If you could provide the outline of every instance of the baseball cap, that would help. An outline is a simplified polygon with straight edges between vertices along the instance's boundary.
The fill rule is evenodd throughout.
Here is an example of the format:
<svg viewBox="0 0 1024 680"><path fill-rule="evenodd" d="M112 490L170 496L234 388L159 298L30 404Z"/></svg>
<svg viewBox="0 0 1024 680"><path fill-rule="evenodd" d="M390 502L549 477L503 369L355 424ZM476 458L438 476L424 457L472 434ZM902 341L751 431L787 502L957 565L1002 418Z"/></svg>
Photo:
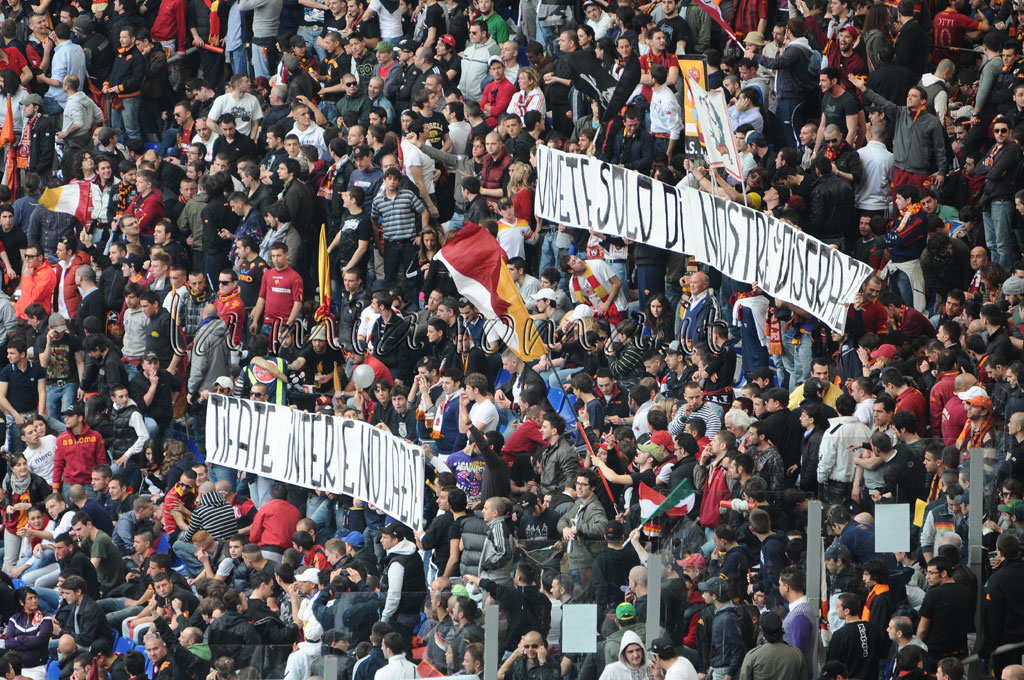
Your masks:
<svg viewBox="0 0 1024 680"><path fill-rule="evenodd" d="M766 43L762 32L758 31L750 31L744 36L743 41L746 44L760 46L764 46Z"/></svg>
<svg viewBox="0 0 1024 680"><path fill-rule="evenodd" d="M955 393L963 401L968 401L977 396L988 396L987 391L982 387L978 385L970 386L966 391Z"/></svg>
<svg viewBox="0 0 1024 680"><path fill-rule="evenodd" d="M375 50L380 53L392 52L394 49L394 45L389 41L385 40L381 40L376 44Z"/></svg>
<svg viewBox="0 0 1024 680"><path fill-rule="evenodd" d="M623 525L620 521L612 520L607 523L605 533L606 540L622 540L625 536L625 530Z"/></svg>
<svg viewBox="0 0 1024 680"><path fill-rule="evenodd" d="M368 157L373 155L373 149L367 146L357 146L351 149L351 156L354 158L361 158Z"/></svg>
<svg viewBox="0 0 1024 680"><path fill-rule="evenodd" d="M669 659L674 658L677 656L671 640L665 637L659 637L650 642L649 651L657 655L663 659Z"/></svg>
<svg viewBox="0 0 1024 680"><path fill-rule="evenodd" d="M655 460L659 462L663 460L667 454L665 448L657 444L651 443L637 445L637 449L650 454Z"/></svg>
<svg viewBox="0 0 1024 680"><path fill-rule="evenodd" d="M550 289L546 288L542 288L535 293L531 295L531 299L535 301L543 299L553 301L557 300L555 293Z"/></svg>
<svg viewBox="0 0 1024 680"><path fill-rule="evenodd" d="M225 389L230 389L234 387L234 383L229 376L219 376L215 381L215 386Z"/></svg>
<svg viewBox="0 0 1024 680"><path fill-rule="evenodd" d="M591 306L582 303L576 305L572 312L568 313L568 317L571 322L575 322L585 318L593 318L593 310Z"/></svg>
<svg viewBox="0 0 1024 680"><path fill-rule="evenodd" d="M352 531L342 539L345 543L354 547L360 547L364 545L365 541L364 536L360 532Z"/></svg>
<svg viewBox="0 0 1024 680"><path fill-rule="evenodd" d="M309 339L312 340L316 340L327 341L327 330L325 325L319 324L313 328L314 329L310 332Z"/></svg>
<svg viewBox="0 0 1024 680"><path fill-rule="evenodd" d="M840 32L847 32L855 41L859 35L859 31L852 25L847 25L840 29Z"/></svg>
<svg viewBox="0 0 1024 680"><path fill-rule="evenodd" d="M992 410L992 400L987 396L978 395L966 400L963 403Z"/></svg>
<svg viewBox="0 0 1024 680"><path fill-rule="evenodd" d="M1017 517L1024 517L1024 500L1018 499L1012 499L1006 504L1002 504L998 505L998 510L1002 512L1006 512Z"/></svg>
<svg viewBox="0 0 1024 680"><path fill-rule="evenodd" d="M458 584L453 586L451 590L452 594L459 597L470 597L469 591L463 584Z"/></svg>
<svg viewBox="0 0 1024 680"><path fill-rule="evenodd" d="M438 39L442 42L449 46L454 48L456 45L456 41L454 37L450 34L444 34Z"/></svg>
<svg viewBox="0 0 1024 680"><path fill-rule="evenodd" d="M530 508L535 507L538 501L538 498L536 494L532 492L524 492L520 497L519 503L520 507L525 508Z"/></svg>
<svg viewBox="0 0 1024 680"><path fill-rule="evenodd" d="M305 40L302 36L297 35L290 37L289 43L289 47L294 48L306 47L307 45Z"/></svg>
<svg viewBox="0 0 1024 680"><path fill-rule="evenodd" d="M748 133L746 137L746 143L762 147L767 147L768 145L767 141L763 134L755 130Z"/></svg>
<svg viewBox="0 0 1024 680"><path fill-rule="evenodd" d="M92 33L95 27L94 19L90 16L84 14L79 16L75 19L73 28L83 33Z"/></svg>
<svg viewBox="0 0 1024 680"><path fill-rule="evenodd" d="M287 70L291 73L295 73L301 69L301 63L298 57L291 53L287 53L282 57L282 62Z"/></svg>
<svg viewBox="0 0 1024 680"><path fill-rule="evenodd" d="M881 345L875 350L870 353L870 358L874 359L879 357L894 358L897 352L895 345L887 343Z"/></svg>
<svg viewBox="0 0 1024 680"><path fill-rule="evenodd" d="M651 434L650 442L664 448L668 452L674 452L675 448L675 442L671 435L667 430L658 430Z"/></svg>
<svg viewBox="0 0 1024 680"><path fill-rule="evenodd" d="M85 412L84 402L77 402L69 408L62 411L61 414L62 417L74 415L80 416L84 416Z"/></svg>
<svg viewBox="0 0 1024 680"><path fill-rule="evenodd" d="M719 577L713 577L699 584L698 587L700 592L707 592L713 594L720 600L726 599L728 595L728 585L725 580Z"/></svg>
<svg viewBox="0 0 1024 680"><path fill-rule="evenodd" d="M1017 276L1012 276L1005 280L1002 287L1002 291L1004 295L1019 295L1024 294L1024 280Z"/></svg>
<svg viewBox="0 0 1024 680"><path fill-rule="evenodd" d="M159 362L159 357L157 353L151 351L145 353L142 358L143 361L154 361Z"/></svg>
<svg viewBox="0 0 1024 680"><path fill-rule="evenodd" d="M689 567L704 568L706 565L706 561L702 553L691 553L682 559L678 560L677 564L682 567Z"/></svg>
<svg viewBox="0 0 1024 680"><path fill-rule="evenodd" d="M954 503L965 504L970 504L969 490L965 490L963 493L954 499Z"/></svg>
<svg viewBox="0 0 1024 680"><path fill-rule="evenodd" d="M497 206L499 210L507 208L512 206L511 201L507 198L503 198L498 201Z"/></svg>
<svg viewBox="0 0 1024 680"><path fill-rule="evenodd" d="M401 51L407 51L411 52L415 51L417 45L413 40L407 39L403 39L397 43L397 49Z"/></svg>
<svg viewBox="0 0 1024 680"><path fill-rule="evenodd" d="M396 521L388 524L380 530L382 535L386 534L395 538L402 539L407 538L407 532L404 526Z"/></svg>
<svg viewBox="0 0 1024 680"><path fill-rule="evenodd" d="M125 257L121 258L122 265L127 265L134 269L137 272L141 272L143 263L141 257L133 253L128 253Z"/></svg>
<svg viewBox="0 0 1024 680"><path fill-rule="evenodd" d="M31 94L24 98L21 103L22 106L29 105L43 106L43 100L41 96L37 94Z"/></svg>
<svg viewBox="0 0 1024 680"><path fill-rule="evenodd" d="M319 576L319 570L313 568L309 568L296 576L296 581L301 582L310 583L318 585L320 581Z"/></svg>
<svg viewBox="0 0 1024 680"><path fill-rule="evenodd" d="M492 55L488 60L488 66L496 62L501 64L504 65L504 63L501 58L501 57L496 55Z"/></svg>
<svg viewBox="0 0 1024 680"><path fill-rule="evenodd" d="M771 369L767 367L760 367L747 372L745 376L748 381L759 380L774 380L774 375Z"/></svg>
<svg viewBox="0 0 1024 680"><path fill-rule="evenodd" d="M824 554L824 559L839 559L850 563L852 555L848 548L840 543L836 542L827 549Z"/></svg>
<svg viewBox="0 0 1024 680"><path fill-rule="evenodd" d="M48 320L48 328L60 332L67 332L67 322L61 314L57 313L52 313Z"/></svg>
<svg viewBox="0 0 1024 680"><path fill-rule="evenodd" d="M617 620L624 621L633 619L636 617L636 613L634 605L627 602L623 602L616 607L615 613Z"/></svg>
<svg viewBox="0 0 1024 680"><path fill-rule="evenodd" d="M680 343L678 340L670 342L665 349L666 354L682 354L684 353Z"/></svg>

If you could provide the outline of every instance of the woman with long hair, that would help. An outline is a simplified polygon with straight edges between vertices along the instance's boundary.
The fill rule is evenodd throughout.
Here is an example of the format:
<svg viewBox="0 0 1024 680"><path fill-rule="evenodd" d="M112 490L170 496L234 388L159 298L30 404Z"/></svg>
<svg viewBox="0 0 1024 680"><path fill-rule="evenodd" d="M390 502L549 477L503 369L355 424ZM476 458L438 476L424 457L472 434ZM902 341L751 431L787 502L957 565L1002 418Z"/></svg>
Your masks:
<svg viewBox="0 0 1024 680"><path fill-rule="evenodd" d="M145 472L139 493L147 493L154 496L161 496L166 487L166 472L164 468L164 454L162 442L156 439L150 438L145 445L143 452L143 468Z"/></svg>
<svg viewBox="0 0 1024 680"><path fill-rule="evenodd" d="M74 179L92 182L96 180L96 163L91 152L87 150L82 150L75 155L74 164Z"/></svg>
<svg viewBox="0 0 1024 680"><path fill-rule="evenodd" d="M611 72L616 63L618 56L616 50L615 42L610 37L603 37L595 42L595 54L600 61L603 67L606 71Z"/></svg>
<svg viewBox="0 0 1024 680"><path fill-rule="evenodd" d="M667 298L664 294L659 294L649 297L645 312L643 332L643 336L652 340L653 344L652 348L658 349L672 340L674 333L674 316Z"/></svg>
<svg viewBox="0 0 1024 680"><path fill-rule="evenodd" d="M11 97L11 108L13 115L13 121L16 143L23 128L24 120L22 105L23 101L30 93L24 87L15 71L10 68L3 68L0 72L0 94L5 98L1 101L4 105L0 106L0 127L6 122L6 97Z"/></svg>
<svg viewBox="0 0 1024 680"><path fill-rule="evenodd" d="M882 56L884 48L888 48L888 52L891 56L892 37L890 33L890 14L889 7L884 4L877 4L869 6L864 22L863 39L869 72L876 70L883 61Z"/></svg>
<svg viewBox="0 0 1024 680"><path fill-rule="evenodd" d="M519 89L513 96L507 109L508 113L516 114L523 121L528 111L538 111L543 114L546 110L545 96L540 86L540 78L536 70L531 67L523 67L519 72L517 78Z"/></svg>
<svg viewBox="0 0 1024 680"><path fill-rule="evenodd" d="M34 506L42 506L50 492L50 485L41 477L30 471L26 457L23 453L16 453L9 458L9 470L3 481L4 507L4 552L3 567L5 572L9 572L18 559L24 534L22 530L28 524L28 510Z"/></svg>
<svg viewBox="0 0 1024 680"><path fill-rule="evenodd" d="M507 194L510 198L514 209L515 217L523 220L532 226L534 221L533 208L533 198L534 194L531 180L533 171L532 167L526 163L519 161L513 163L509 169L509 181L507 187Z"/></svg>

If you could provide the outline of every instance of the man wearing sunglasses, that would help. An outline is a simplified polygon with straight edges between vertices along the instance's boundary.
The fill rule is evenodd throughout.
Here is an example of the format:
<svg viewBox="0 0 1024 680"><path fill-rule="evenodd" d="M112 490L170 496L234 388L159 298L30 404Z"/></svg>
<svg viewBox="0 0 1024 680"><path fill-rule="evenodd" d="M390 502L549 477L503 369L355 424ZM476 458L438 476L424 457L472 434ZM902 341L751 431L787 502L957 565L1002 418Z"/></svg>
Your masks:
<svg viewBox="0 0 1024 680"><path fill-rule="evenodd" d="M48 315L52 309L53 293L57 283L57 279L55 271L49 264L38 245L30 245L24 251L21 289L22 293L15 307L17 318L26 319L25 309L31 304L37 302L43 305Z"/></svg>
<svg viewBox="0 0 1024 680"><path fill-rule="evenodd" d="M981 163L976 166L975 173L985 178L981 201L984 208L984 219L985 239L992 252L992 260L1010 269L1020 250L1013 233L1013 203L1016 171L1020 164L1022 153L1020 147L1010 139L1011 128L1009 119L999 114L993 121L992 129L995 142L989 149Z"/></svg>

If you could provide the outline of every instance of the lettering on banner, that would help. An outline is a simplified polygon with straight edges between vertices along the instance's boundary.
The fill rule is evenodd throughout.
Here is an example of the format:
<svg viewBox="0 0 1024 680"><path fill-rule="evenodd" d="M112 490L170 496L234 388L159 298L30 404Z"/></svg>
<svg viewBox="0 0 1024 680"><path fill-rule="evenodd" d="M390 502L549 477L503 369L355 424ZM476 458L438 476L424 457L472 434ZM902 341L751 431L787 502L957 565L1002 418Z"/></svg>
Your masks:
<svg viewBox="0 0 1024 680"><path fill-rule="evenodd" d="M737 281L758 284L767 293L806 310L840 333L845 329L847 308L872 270L867 265L845 255L796 228L742 204L687 187L673 187L636 172L596 159L566 153L538 146L538 188L534 199L537 217L572 227L590 229L670 251L688 254Z"/></svg>
<svg viewBox="0 0 1024 680"><path fill-rule="evenodd" d="M424 503L425 463L420 447L362 422L293 410L283 406L212 394L207 405L207 462L259 475L305 488L319 488L332 493L349 495L371 504L395 519L416 529L423 528L422 508Z"/></svg>

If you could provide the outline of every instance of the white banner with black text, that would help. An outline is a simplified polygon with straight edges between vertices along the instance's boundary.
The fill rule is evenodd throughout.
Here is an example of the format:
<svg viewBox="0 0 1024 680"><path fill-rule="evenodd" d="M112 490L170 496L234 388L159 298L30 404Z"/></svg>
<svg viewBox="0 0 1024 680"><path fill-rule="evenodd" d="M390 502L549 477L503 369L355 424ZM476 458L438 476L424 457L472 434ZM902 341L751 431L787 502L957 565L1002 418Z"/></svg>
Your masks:
<svg viewBox="0 0 1024 680"><path fill-rule="evenodd" d="M589 229L688 255L735 280L746 283L756 282L764 291L809 312L838 333L845 330L847 310L872 270L868 265L850 257L786 223L744 205L696 189L674 187L637 172L582 155L572 154L537 146L536 217L573 227Z"/></svg>
<svg viewBox="0 0 1024 680"><path fill-rule="evenodd" d="M331 493L350 496L371 504L382 512L416 530L423 529L425 473L424 454L419 446L360 421L304 412L279 405L211 394L207 409L206 432L206 462L223 466L309 489L318 488Z"/></svg>

